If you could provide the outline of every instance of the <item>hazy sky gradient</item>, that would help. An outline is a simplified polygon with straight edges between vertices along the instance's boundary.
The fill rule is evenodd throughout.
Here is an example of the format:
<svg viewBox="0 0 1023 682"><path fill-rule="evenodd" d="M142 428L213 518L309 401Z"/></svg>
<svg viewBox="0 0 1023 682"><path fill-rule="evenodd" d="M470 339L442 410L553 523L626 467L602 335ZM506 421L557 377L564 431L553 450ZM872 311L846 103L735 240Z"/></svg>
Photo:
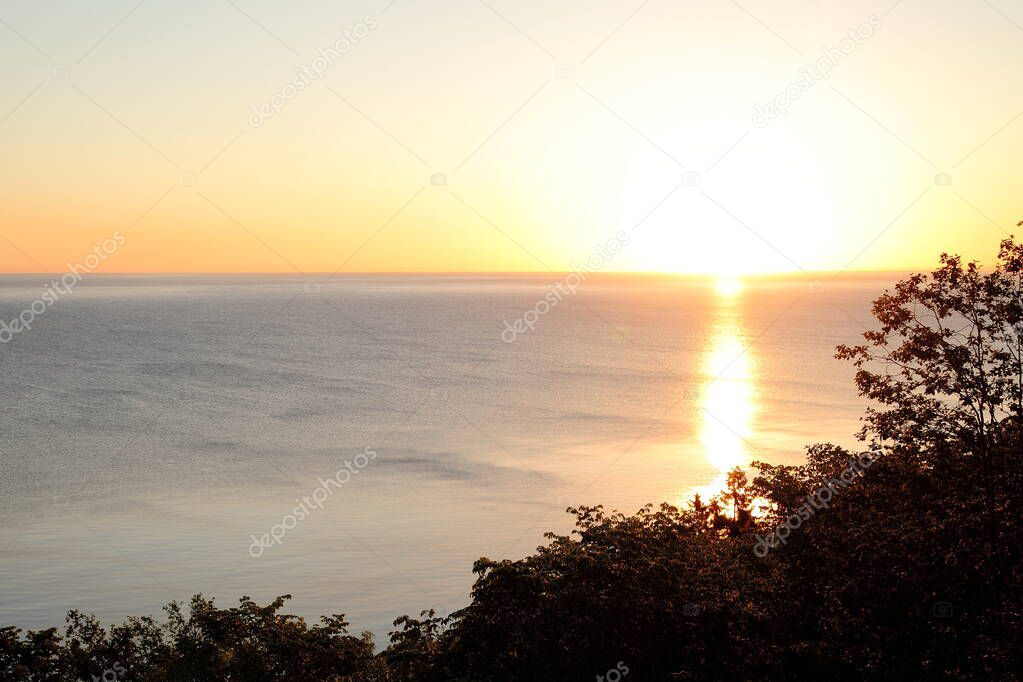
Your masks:
<svg viewBox="0 0 1023 682"><path fill-rule="evenodd" d="M1018 190L1023 102L1017 79L1023 65L1023 9L1009 1L734 2L467 0L349 2L242 0L96 0L89 2L0 0L0 272L59 272L119 229L128 241L102 265L102 272L516 271L569 269L622 229L633 239L606 269L728 273L789 270L896 269L929 265L943 249L990 261L999 241L1023 216ZM754 105L768 103L813 62L873 14L882 26L764 128L753 126ZM377 27L258 129L249 126L250 104L267 101L316 55L369 15ZM573 65L575 78L556 78L558 64ZM434 173L447 174L447 185L430 184ZM951 186L934 183L939 173L951 174Z"/></svg>

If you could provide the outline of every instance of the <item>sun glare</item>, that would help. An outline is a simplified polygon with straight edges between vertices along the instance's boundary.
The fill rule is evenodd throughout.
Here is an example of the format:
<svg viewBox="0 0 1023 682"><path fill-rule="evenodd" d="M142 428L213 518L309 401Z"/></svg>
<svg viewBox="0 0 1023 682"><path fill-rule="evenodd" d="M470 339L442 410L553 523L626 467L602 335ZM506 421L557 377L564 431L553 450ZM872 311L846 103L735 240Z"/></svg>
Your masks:
<svg viewBox="0 0 1023 682"><path fill-rule="evenodd" d="M718 320L704 355L703 372L705 379L700 405L703 423L700 436L707 459L721 473L749 462L747 443L752 431L752 422L755 409L753 360L740 340L742 331L734 304L743 287L741 280L731 276L720 276L715 283L715 290L718 297Z"/></svg>
<svg viewBox="0 0 1023 682"><path fill-rule="evenodd" d="M722 297L733 297L739 294L743 289L743 284L741 280L734 277L719 277L715 283L715 290L718 295Z"/></svg>
<svg viewBox="0 0 1023 682"><path fill-rule="evenodd" d="M746 463L748 459L746 443L751 434L754 406L751 361L734 332L726 331L713 340L705 362L706 382L700 406L702 413L703 424L700 438L705 450L705 456L716 469L723 472Z"/></svg>

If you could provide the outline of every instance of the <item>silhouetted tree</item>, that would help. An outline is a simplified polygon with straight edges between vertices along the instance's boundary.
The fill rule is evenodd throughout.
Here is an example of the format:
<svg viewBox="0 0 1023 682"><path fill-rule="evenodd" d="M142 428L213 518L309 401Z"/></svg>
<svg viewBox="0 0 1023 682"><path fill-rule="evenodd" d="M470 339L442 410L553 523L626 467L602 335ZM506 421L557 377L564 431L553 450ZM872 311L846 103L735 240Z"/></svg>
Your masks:
<svg viewBox="0 0 1023 682"><path fill-rule="evenodd" d="M1023 246L1010 239L1002 240L996 266L986 273L977 262L963 263L961 257L941 254L941 266L929 275L918 274L902 281L875 301L872 311L882 326L864 334L867 344L838 347L837 357L851 360L858 369L855 380L861 394L875 403L868 406L861 438L891 449L895 456L912 458L922 465L981 477L990 555L999 547L998 516L1006 513L1006 505L1018 502L1018 481L999 459L1006 456L1021 457L1004 446L1017 436L1023 416ZM949 466L948 457L968 459L967 467Z"/></svg>

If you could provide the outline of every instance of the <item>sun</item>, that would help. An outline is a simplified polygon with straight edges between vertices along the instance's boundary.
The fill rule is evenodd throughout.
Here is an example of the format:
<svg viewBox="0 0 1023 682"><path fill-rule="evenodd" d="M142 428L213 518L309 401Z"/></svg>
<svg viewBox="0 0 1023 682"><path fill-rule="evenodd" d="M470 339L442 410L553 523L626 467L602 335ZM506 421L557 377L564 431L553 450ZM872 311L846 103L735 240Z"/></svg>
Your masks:
<svg viewBox="0 0 1023 682"><path fill-rule="evenodd" d="M742 282L739 278L730 276L721 276L716 279L715 284L715 290L718 296L725 298L731 298L736 296L741 293L744 287Z"/></svg>

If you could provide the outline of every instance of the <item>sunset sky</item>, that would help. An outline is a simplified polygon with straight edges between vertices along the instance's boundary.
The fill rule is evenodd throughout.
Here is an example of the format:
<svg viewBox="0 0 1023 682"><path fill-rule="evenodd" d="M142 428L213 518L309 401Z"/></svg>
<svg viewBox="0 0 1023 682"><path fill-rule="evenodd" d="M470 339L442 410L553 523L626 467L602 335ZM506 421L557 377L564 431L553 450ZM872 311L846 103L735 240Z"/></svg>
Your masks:
<svg viewBox="0 0 1023 682"><path fill-rule="evenodd" d="M623 229L632 241L606 265L607 270L729 274L786 271L900 269L930 265L943 249L990 261L1000 239L1023 217L1019 188L1023 119L1023 9L1008 0L837 2L743 0L736 2L468 0L350 2L242 0L3 0L0 11L0 273L61 272L119 229L127 242L101 266L103 272L559 271L571 268ZM765 106L858 27L872 25L871 34L831 61L830 76L802 87L785 114L753 125L755 106ZM303 90L290 92L279 112L253 127L253 108L279 94L347 31L362 36Z"/></svg>

